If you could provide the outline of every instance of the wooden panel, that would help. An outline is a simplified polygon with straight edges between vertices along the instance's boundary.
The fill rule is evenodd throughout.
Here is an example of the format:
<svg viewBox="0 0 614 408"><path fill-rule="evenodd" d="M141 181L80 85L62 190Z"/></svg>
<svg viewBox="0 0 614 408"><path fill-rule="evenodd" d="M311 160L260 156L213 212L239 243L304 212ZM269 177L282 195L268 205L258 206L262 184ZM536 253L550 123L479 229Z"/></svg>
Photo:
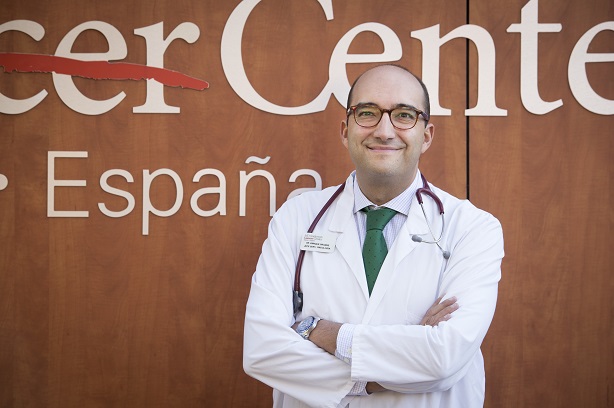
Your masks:
<svg viewBox="0 0 614 408"><path fill-rule="evenodd" d="M165 67L211 82L206 91L164 87L165 103L182 108L180 114L133 114L132 108L146 103L145 81L96 81L75 77L75 84L87 97L103 100L125 91L126 98L110 112L94 117L73 112L59 99L50 74L0 74L0 92L14 98L27 98L46 88L49 94L35 109L20 115L0 115L0 172L10 180L0 199L0 406L175 407L193 406L270 407L271 389L244 375L241 366L243 312L250 282L269 220L268 186L262 178L249 183L246 216L239 216L240 173L263 169L275 176L277 208L293 190L314 185L308 177L287 181L296 169L315 169L326 186L342 182L352 167L338 136L345 109L332 97L325 111L301 116L276 116L246 104L231 88L222 69L220 43L227 20L239 2L158 1L150 5L87 1L78 4L56 0L45 2L13 2L0 7L0 23L18 19L33 19L45 28L43 40L36 42L21 32L0 33L0 51L53 54L65 34L84 21L99 20L113 25L124 36L129 54L123 62L147 63L147 42L133 30L163 22L165 38L182 22L194 22L201 32L197 42L173 41L165 53ZM585 4L540 2L540 21L563 23L563 32L540 36L540 93L545 100L563 99L564 107L541 117L525 112L519 97L519 35L504 32L510 24L519 22L522 3L501 5L474 0L469 10L471 23L484 27L494 38L497 51L497 105L509 110L506 118L469 118L471 200L500 218L504 226L507 253L498 311L484 347L487 371L487 406L604 406L611 397L612 311L608 234L612 220L609 208L611 176L611 117L594 115L581 108L566 87L566 61L576 40L589 28L614 16L606 0ZM391 28L402 42L402 63L419 74L422 69L422 44L409 33L439 24L442 36L467 22L466 2L367 1L333 1L334 20L327 21L318 3L268 0L257 5L247 21L242 44L244 68L255 89L269 101L286 106L304 105L320 93L327 81L330 55L343 35L361 23L376 22ZM463 198L467 190L466 43L460 38L441 46L440 103L454 113L449 117L435 117L436 139L420 166L432 182ZM149 236L143 236L143 172L169 168L183 180L182 208L170 217L149 216ZM49 151L88 151L88 158L57 159L56 178L86 180L88 186L56 188L56 209L89 211L89 218L47 218L47 155ZM218 186L214 176L191 181L200 169L219 169L227 181L227 214L201 218L190 208L190 198L201 188ZM136 206L128 216L114 219L100 213L99 202L116 212L126 207L126 200L102 191L99 177L109 169L126 169L134 183L113 176L109 183L134 195ZM169 209L175 201L175 187L169 177L159 177L151 187L151 200L158 209ZM609 63L589 67L591 82L604 97L614 99ZM76 41L73 52L104 52L109 48L100 34L86 31ZM374 34L361 33L351 45L351 53L380 53L383 44ZM604 34L592 45L602 52L611 52L612 37ZM214 194L198 199L199 208L211 210L219 203ZM350 82L370 64L347 65ZM245 164L249 156L271 157L267 165ZM474 91L476 71L471 72L470 83Z"/></svg>
<svg viewBox="0 0 614 408"><path fill-rule="evenodd" d="M539 33L538 52L539 69L538 82L540 95L544 101L563 100L563 106L544 115L530 114L523 106L520 94L520 34L504 32L509 25L520 22L520 11L526 2L499 4L473 0L470 12L471 22L484 27L492 34L497 48L497 94L499 105L509 111L505 118L470 118L470 188L472 201L497 215L503 223L506 241L506 250L497 313L484 345L487 373L487 407L522 407L545 406L570 407L605 407L611 404L614 334L610 324L614 303L610 294L613 288L611 276L613 264L609 246L612 221L611 201L612 181L612 117L593 114L581 106L568 89L567 67L570 53L579 38L589 29L597 24L613 19L611 3L604 1L591 2L590 7L580 2L539 2L539 22L543 24L563 24L560 33ZM612 63L588 65L588 74L591 85L603 97L614 99ZM612 52L614 33L603 32L590 47L591 52Z"/></svg>
<svg viewBox="0 0 614 408"><path fill-rule="evenodd" d="M21 115L1 115L0 172L9 178L9 187L0 192L0 235L3 245L0 255L0 406L170 407L201 406L270 407L272 390L243 374L241 362L243 317L250 281L269 222L268 186L262 177L249 182L246 217L239 216L240 173L264 168L276 179L276 208L297 188L314 186L308 176L290 184L289 177L297 169L316 169L326 186L342 182L353 167L338 136L345 109L332 98L324 112L299 116L280 116L260 111L241 100L228 84L220 59L220 42L227 20L239 2L193 1L181 0L127 5L116 1L72 3L58 0L46 2L15 2L0 9L0 22L22 19L34 20L45 28L44 38L38 42L19 32L0 33L0 51L53 54L63 37L78 24L94 20L110 23L125 38L128 54L122 62L147 63L147 42L133 31L163 21L165 38L182 22L194 22L201 34L193 45L177 39L165 52L165 67L211 82L206 91L164 87L165 103L181 107L181 114L134 114L131 109L146 102L146 82L73 79L79 90L89 98L103 100L124 91L125 99L109 112L95 117L74 112L59 99L50 74L0 73L0 92L12 98L27 98L46 88L48 95L37 107ZM245 71L256 90L269 101L286 106L304 105L318 95L328 80L328 63L333 49L344 34L361 23L376 22L392 28L403 45L402 63L419 73L422 68L421 45L409 32L437 24L447 31L465 22L464 4L439 1L432 10L423 10L418 2L334 2L334 19L328 22L317 2L260 2L246 22L242 48ZM437 140L422 167L431 180L461 196L465 193L466 174L464 101L465 47L461 39L442 53L442 61L455 69L441 76L442 100L459 115L437 119ZM172 169L181 178L184 191L180 211L169 217L149 216L149 236L142 236L144 170ZM210 175L195 183L191 180L200 169L220 169L227 181L227 215L199 217L190 209L190 198L198 189L217 186L218 180ZM47 153L51 151L87 151L87 158L61 158L56 161L55 179L87 180L87 187L57 187L54 206L57 210L89 211L89 218L47 218ZM109 169L125 169L135 182L112 176L108 183L135 196L136 208L126 217L110 218L100 212L99 202L115 212L126 208L126 199L103 192L99 178ZM175 201L175 187L169 177L159 177L150 188L155 208L169 209ZM89 30L78 37L72 52L106 52L109 47L101 34ZM352 53L381 53L383 44L374 34L362 33L349 48ZM199 208L211 210L220 198L212 195L199 199ZM350 82L369 64L348 65ZM245 164L249 156L270 157L268 165Z"/></svg>

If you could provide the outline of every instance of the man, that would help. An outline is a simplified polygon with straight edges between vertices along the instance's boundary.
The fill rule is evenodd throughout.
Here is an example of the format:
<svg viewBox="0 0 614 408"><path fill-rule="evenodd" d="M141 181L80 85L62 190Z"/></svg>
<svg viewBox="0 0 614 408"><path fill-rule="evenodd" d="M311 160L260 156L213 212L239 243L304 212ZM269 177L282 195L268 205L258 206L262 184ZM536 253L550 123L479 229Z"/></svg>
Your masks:
<svg viewBox="0 0 614 408"><path fill-rule="evenodd" d="M429 122L429 98L423 83L403 67L384 65L368 70L356 80L350 92L346 119L341 125L341 139L357 169L346 180L344 189L325 212L311 236L326 242L327 252L313 250L301 242L313 220L334 192L335 188L303 194L285 203L273 218L255 273L246 310L244 341L244 368L247 373L274 388L274 407L477 407L483 405L485 385L484 366L480 346L494 314L503 248L502 232L499 222L489 214L432 186L432 190L442 202L445 214L441 215L435 200L427 193L422 194L424 214L414 194L423 184L418 167L420 155L428 149L434 137L434 125ZM300 283L304 298L303 310L294 316L292 291L295 267L301 246L306 249ZM385 226L372 227L373 214L389 213L391 218Z"/></svg>

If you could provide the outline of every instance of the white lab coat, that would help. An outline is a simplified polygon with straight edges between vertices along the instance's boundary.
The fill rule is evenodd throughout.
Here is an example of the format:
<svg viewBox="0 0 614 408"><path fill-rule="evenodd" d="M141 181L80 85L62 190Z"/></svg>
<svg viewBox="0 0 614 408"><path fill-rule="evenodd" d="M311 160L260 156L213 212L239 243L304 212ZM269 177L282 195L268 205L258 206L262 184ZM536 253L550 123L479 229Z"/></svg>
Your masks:
<svg viewBox="0 0 614 408"><path fill-rule="evenodd" d="M304 307L295 320L311 315L337 322L355 324L351 366L303 339L290 326L294 323L292 296L295 267L301 240L312 221L337 187L305 193L286 202L274 216L254 275L246 310L244 337L244 368L246 373L274 388L274 407L477 407L483 405L485 385L484 365L480 346L494 315L503 249L502 229L498 220L465 200L460 200L432 186L445 208L445 231L440 245L452 253L448 261L435 244L413 242L412 235L420 233L427 242L432 240L419 205L414 198L407 220L389 251L369 298L357 229L353 214L353 180L351 175L346 181L346 187L319 222L314 234L330 233L337 237L333 253L306 252L300 281L304 297ZM433 327L418 324L439 293L458 297L459 307L450 320ZM356 381L376 381L391 390L366 396L346 396ZM424 206L435 235L441 231L441 220L434 201L424 195Z"/></svg>

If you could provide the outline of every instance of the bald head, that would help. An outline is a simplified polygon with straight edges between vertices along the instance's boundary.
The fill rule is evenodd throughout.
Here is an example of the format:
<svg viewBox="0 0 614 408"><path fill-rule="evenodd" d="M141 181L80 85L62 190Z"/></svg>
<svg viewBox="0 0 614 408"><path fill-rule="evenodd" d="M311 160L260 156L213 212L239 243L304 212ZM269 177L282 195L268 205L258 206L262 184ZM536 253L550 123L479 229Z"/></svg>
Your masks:
<svg viewBox="0 0 614 408"><path fill-rule="evenodd" d="M430 100L428 91L422 80L406 68L399 65L391 64L385 64L369 69L359 76L354 82L351 87L348 97L346 109L355 104L355 101L353 101L354 91L357 86L360 86L360 82L365 79L370 79L388 75L393 72L397 74L401 73L400 77L402 82L406 80L410 82L416 81L422 89L423 95L423 106L421 107L430 119Z"/></svg>

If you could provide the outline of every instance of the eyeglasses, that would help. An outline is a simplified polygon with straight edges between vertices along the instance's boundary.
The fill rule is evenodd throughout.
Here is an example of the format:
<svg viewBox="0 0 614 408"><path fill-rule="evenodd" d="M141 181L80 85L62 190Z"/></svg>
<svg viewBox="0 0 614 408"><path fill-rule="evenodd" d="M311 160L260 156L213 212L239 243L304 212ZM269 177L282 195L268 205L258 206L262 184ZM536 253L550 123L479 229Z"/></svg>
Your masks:
<svg viewBox="0 0 614 408"><path fill-rule="evenodd" d="M390 121L394 127L400 130L407 130L413 128L421 115L427 123L430 117L424 112L408 106L403 106L392 109L383 109L374 104L360 104L351 107L346 111L348 118L352 112L356 123L362 127L369 128L377 126L379 124L384 113L388 113Z"/></svg>

